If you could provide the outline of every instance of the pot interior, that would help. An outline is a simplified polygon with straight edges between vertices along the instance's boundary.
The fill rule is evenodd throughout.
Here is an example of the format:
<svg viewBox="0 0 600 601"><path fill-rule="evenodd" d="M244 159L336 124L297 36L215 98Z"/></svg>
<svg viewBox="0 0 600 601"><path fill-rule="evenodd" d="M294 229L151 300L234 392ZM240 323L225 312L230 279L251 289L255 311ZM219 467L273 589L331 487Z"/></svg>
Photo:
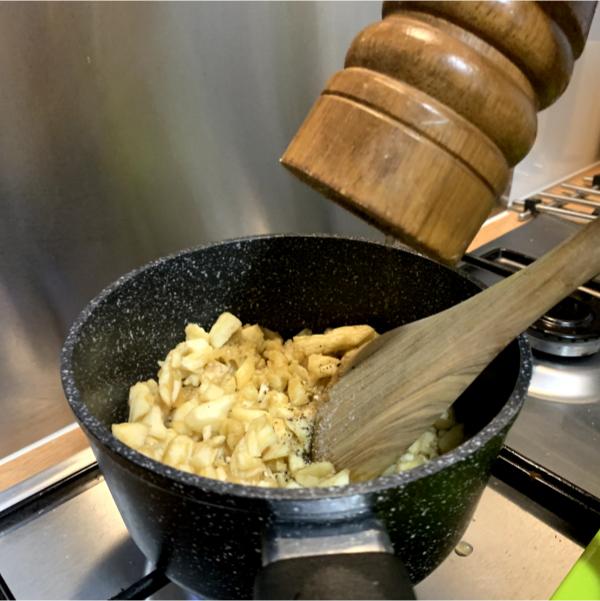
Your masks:
<svg viewBox="0 0 600 601"><path fill-rule="evenodd" d="M181 340L186 322L196 322L208 328L222 311L231 311L245 323L259 323L288 337L307 327L317 332L331 326L368 323L380 332L448 308L479 291L476 285L454 271L417 255L396 248L359 240L321 236L269 236L221 243L169 257L126 276L101 294L88 308L74 327L67 343L63 366L67 390L74 387L79 395L68 395L76 414L83 405L101 425L85 424L92 431L127 419L128 388L139 380L156 377L157 361ZM489 423L511 396L519 375L521 356L515 340L496 358L456 403L457 418L464 423L467 436L473 435Z"/></svg>

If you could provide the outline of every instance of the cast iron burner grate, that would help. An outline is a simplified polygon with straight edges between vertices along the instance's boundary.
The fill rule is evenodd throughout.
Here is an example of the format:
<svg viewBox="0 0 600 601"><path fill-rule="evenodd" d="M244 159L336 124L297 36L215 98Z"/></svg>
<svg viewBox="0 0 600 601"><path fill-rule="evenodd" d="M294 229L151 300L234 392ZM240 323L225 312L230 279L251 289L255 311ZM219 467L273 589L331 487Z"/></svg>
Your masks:
<svg viewBox="0 0 600 601"><path fill-rule="evenodd" d="M519 220L525 220L540 213L553 215L560 218L577 222L590 221L600 216L600 174L583 177L584 184L591 184L591 187L566 183L559 184L553 188L562 188L562 190L550 192L540 192L527 199L515 199L508 204L508 209L519 213Z"/></svg>
<svg viewBox="0 0 600 601"><path fill-rule="evenodd" d="M600 499L523 456L508 447L504 447L495 463L492 475L528 497L538 505L556 516L567 525L570 537L582 546L586 546L600 528ZM41 491L34 494L0 513L0 535L21 525L64 502L98 483L101 475L97 464L92 464ZM161 568L156 568L123 590L117 591L110 599L145 599L158 592L171 582ZM0 572L0 599L16 599L9 586Z"/></svg>
<svg viewBox="0 0 600 601"><path fill-rule="evenodd" d="M167 585L170 581L166 575L160 569L155 569L137 581L127 588L121 591L109 599L117 599L121 600L146 599L156 593ZM0 574L0 599L11 600L15 599L10 589Z"/></svg>

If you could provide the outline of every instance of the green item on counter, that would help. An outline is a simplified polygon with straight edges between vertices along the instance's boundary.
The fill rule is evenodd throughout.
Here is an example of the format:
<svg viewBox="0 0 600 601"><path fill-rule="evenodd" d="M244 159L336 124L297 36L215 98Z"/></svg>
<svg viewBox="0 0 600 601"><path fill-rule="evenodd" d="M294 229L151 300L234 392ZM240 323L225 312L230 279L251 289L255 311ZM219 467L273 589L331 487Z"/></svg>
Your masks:
<svg viewBox="0 0 600 601"><path fill-rule="evenodd" d="M569 572L552 597L552 600L596 600L600 599L600 532L598 532Z"/></svg>

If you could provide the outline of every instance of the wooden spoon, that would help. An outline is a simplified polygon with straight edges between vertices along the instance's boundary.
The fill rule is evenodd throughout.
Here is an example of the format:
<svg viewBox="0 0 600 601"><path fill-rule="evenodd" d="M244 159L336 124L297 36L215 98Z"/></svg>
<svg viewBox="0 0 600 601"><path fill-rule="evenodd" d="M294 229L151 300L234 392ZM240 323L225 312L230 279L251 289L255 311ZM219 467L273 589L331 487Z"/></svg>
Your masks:
<svg viewBox="0 0 600 601"><path fill-rule="evenodd" d="M339 467L349 468L353 480L366 480L377 476L388 466L449 407L506 345L558 302L600 272L600 217L542 258L506 279L448 310L389 331L364 348L357 356L353 367L331 388L329 401L322 405L318 413L312 451L315 459L327 459Z"/></svg>

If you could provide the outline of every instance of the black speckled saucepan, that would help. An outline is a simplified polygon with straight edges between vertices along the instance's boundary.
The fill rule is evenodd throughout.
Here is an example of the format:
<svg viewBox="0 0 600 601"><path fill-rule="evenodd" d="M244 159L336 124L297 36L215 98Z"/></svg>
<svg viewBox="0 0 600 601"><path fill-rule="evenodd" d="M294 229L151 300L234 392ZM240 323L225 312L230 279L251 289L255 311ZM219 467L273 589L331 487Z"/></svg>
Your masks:
<svg viewBox="0 0 600 601"><path fill-rule="evenodd" d="M288 336L306 327L318 331L334 325L368 323L381 332L447 308L478 292L478 286L454 271L411 252L361 240L318 235L272 235L213 244L158 260L117 280L86 307L70 331L62 354L62 381L70 406L88 437L121 515L138 547L175 582L210 598L250 598L253 594L265 598L410 598L411 590L402 587L402 562L413 584L428 575L456 545L464 531L488 479L493 462L523 402L530 374L529 348L522 339L512 342L455 403L458 419L464 422L468 439L457 449L409 472L347 487L291 490L248 487L198 477L155 462L125 446L111 435L110 424L126 420L128 389L136 381L156 376L157 361L182 339L185 324L193 321L209 327L222 311L231 311L247 323L258 323Z"/></svg>

